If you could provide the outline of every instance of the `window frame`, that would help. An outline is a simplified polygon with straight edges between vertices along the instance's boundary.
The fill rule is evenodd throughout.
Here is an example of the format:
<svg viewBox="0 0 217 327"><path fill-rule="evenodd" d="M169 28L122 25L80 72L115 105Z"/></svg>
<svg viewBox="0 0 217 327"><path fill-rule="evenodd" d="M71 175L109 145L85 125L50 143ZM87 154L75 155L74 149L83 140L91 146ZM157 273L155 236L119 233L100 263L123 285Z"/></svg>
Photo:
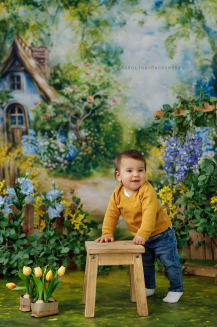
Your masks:
<svg viewBox="0 0 217 327"><path fill-rule="evenodd" d="M8 76L8 82L9 90L13 92L15 91L18 92L23 92L23 86L22 75L18 73L13 73L9 75ZM21 84L20 85L20 89L12 89L11 86L13 83L15 86L15 88L17 84ZM19 77L20 78L20 82L18 83L16 81L16 77ZM11 78L13 77L14 78L14 82L11 82Z"/></svg>
<svg viewBox="0 0 217 327"><path fill-rule="evenodd" d="M25 112L23 108L21 108L23 107L17 104L12 105L9 109L9 113L8 111L9 117L8 116L10 127L11 128L22 128L26 126L25 123ZM21 116L23 117L23 124L18 124L18 117ZM16 121L16 124L11 124L11 117L15 117ZM11 114L11 111L14 107L15 109L15 113ZM20 113L18 113L18 108L20 108L22 112L22 114Z"/></svg>

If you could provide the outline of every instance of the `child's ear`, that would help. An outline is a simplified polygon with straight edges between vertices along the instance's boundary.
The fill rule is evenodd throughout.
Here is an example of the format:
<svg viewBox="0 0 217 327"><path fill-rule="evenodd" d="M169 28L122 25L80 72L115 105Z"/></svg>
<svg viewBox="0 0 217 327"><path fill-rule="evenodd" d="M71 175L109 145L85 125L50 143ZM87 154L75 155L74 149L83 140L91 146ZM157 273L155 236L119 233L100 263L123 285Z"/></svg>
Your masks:
<svg viewBox="0 0 217 327"><path fill-rule="evenodd" d="M115 172L116 178L119 182L121 182L121 177L119 171L117 171Z"/></svg>

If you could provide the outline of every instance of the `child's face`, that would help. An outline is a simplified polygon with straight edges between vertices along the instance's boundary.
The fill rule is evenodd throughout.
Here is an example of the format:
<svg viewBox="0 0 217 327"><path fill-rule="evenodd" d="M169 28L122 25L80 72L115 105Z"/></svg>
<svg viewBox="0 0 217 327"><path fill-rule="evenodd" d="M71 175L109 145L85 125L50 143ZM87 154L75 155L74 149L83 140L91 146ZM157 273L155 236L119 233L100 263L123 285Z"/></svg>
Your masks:
<svg viewBox="0 0 217 327"><path fill-rule="evenodd" d="M129 195L133 194L138 188L146 182L146 174L144 165L144 161L136 160L132 158L125 157L121 159L121 162L119 170L120 171L116 171L116 177L118 181L122 182L126 190Z"/></svg>

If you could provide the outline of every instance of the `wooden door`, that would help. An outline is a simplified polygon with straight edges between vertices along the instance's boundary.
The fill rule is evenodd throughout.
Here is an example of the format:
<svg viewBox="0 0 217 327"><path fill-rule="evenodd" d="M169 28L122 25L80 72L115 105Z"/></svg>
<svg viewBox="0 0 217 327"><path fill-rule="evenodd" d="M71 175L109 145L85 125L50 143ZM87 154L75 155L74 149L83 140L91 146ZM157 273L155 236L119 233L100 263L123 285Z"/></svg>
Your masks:
<svg viewBox="0 0 217 327"><path fill-rule="evenodd" d="M13 105L9 107L7 115L8 127L7 133L8 139L8 143L12 143L15 147L21 143L22 136L27 134L26 133L27 129L26 124L26 117L24 108L20 105L18 104L13 104Z"/></svg>

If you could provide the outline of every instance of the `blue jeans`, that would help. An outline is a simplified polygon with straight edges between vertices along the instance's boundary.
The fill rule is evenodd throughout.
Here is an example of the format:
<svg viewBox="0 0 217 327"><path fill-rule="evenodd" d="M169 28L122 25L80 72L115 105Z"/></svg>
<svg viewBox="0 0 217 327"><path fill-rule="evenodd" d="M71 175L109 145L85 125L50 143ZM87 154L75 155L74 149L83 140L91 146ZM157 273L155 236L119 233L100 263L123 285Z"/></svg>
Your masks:
<svg viewBox="0 0 217 327"><path fill-rule="evenodd" d="M177 249L177 243L175 235L173 228L168 228L167 230L154 236L149 238L143 246L145 247L145 253L142 254L143 266L145 280L145 284L146 288L151 289L156 288L155 279L155 254L159 260L160 260L164 267L166 276L170 282L169 291L174 292L184 292L184 286L182 282L182 270L181 266L179 262L179 257Z"/></svg>

